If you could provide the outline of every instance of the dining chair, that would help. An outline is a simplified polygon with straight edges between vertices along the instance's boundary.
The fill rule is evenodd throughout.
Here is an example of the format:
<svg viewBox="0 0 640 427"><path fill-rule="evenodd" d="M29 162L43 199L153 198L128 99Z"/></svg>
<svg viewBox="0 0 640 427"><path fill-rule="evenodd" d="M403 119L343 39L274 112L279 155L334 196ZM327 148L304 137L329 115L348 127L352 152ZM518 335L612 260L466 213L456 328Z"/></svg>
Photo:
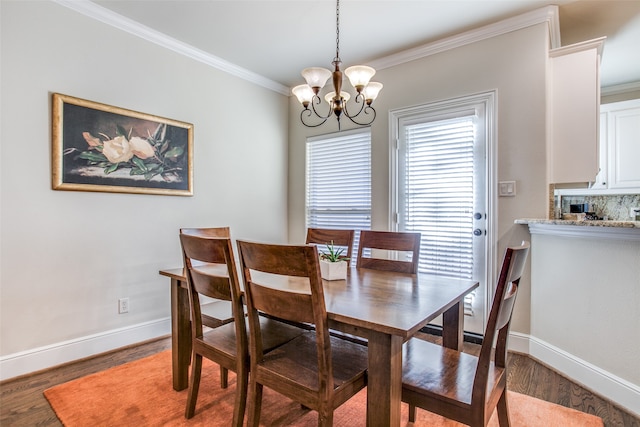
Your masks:
<svg viewBox="0 0 640 427"><path fill-rule="evenodd" d="M418 269L421 234L416 232L397 232L383 231L361 230L358 248L357 263L357 268L363 268L416 274ZM371 257L364 256L365 249L395 251L399 253L411 252L411 260L407 261L402 259L385 259L371 256ZM402 254L398 257L401 258Z"/></svg>
<svg viewBox="0 0 640 427"><path fill-rule="evenodd" d="M218 363L221 371L221 387L226 388L228 384L226 376L222 377L222 371L232 370L236 373L236 390L232 426L242 426L246 404L249 362L247 326L242 294L239 282L230 237L210 237L181 233L180 238L188 287L191 322L191 342L192 352L191 371L185 415L186 419L194 416L200 383L203 357ZM201 296L231 302L233 321L205 331L200 301ZM260 321L264 332L263 336L265 348L272 349L293 339L301 333L299 329L271 319L261 318Z"/></svg>
<svg viewBox="0 0 640 427"><path fill-rule="evenodd" d="M233 321L232 309L229 301L208 299L201 302L201 310L203 318L203 325L214 328ZM209 227L207 228L180 228L180 234L185 234L206 237L211 237L230 238L230 227ZM212 262L223 264L226 260L218 258Z"/></svg>
<svg viewBox="0 0 640 427"><path fill-rule="evenodd" d="M330 336L319 263L317 247L310 245L291 246L238 241L238 251L244 277L245 293L248 309L250 360L251 371L249 389L248 427L259 426L263 390L265 386L317 412L319 426L332 426L334 410L366 386L367 348L349 341ZM265 349L260 338L264 331L258 320L260 312L294 322L312 324L315 328L270 352ZM265 282L265 274L276 283Z"/></svg>
<svg viewBox="0 0 640 427"><path fill-rule="evenodd" d="M334 229L312 228L307 228L306 243L319 245L319 249L321 250L326 247L326 245L332 242L334 246L338 246L344 249L343 255L348 258L347 261L349 264L353 254L353 247L355 231L354 230Z"/></svg>
<svg viewBox="0 0 640 427"><path fill-rule="evenodd" d="M505 253L480 352L478 357L415 338L410 339L403 347L403 367L402 400L409 404L409 421L414 423L416 416L416 407L418 407L470 426L486 426L497 406L499 426L509 426L509 419L506 390L507 372L507 347L510 324L521 276L524 269L530 246L529 242L523 242L521 246L507 248ZM495 354L492 358L494 338L496 342Z"/></svg>

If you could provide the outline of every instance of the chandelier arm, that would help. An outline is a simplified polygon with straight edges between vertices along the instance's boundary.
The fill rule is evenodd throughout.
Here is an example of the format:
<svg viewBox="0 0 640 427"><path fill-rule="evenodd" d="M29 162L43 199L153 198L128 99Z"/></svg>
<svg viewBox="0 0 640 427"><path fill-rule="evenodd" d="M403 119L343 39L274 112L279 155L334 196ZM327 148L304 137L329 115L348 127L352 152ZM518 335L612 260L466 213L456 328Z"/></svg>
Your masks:
<svg viewBox="0 0 640 427"><path fill-rule="evenodd" d="M357 113L353 114L350 114L348 110L347 104L345 101L344 104L343 113L348 117L351 119L356 117L360 115L367 106L365 102L364 97L361 93L360 93L356 95L355 100L354 98L355 103L360 104L362 100L362 103ZM369 113L364 113L367 114Z"/></svg>
<svg viewBox="0 0 640 427"><path fill-rule="evenodd" d="M312 128L320 126L326 122L328 120L329 116L325 117L323 120L316 124L310 124L305 121L305 112L307 117L311 117L313 112L309 109L305 109L301 111L300 118L301 122L307 127L308 127Z"/></svg>
<svg viewBox="0 0 640 427"><path fill-rule="evenodd" d="M346 113L346 108L344 112L343 110L345 116L352 122L357 125L363 126L370 125L375 120L376 116L376 111L373 107L369 106L362 106L365 107L361 109L356 115L352 116L351 116ZM365 115L367 115L371 114L370 111L372 112L372 116L370 120L364 122L356 120L356 118L363 110Z"/></svg>
<svg viewBox="0 0 640 427"><path fill-rule="evenodd" d="M320 114L316 109L316 104L319 105L321 104L321 100L319 96L318 95L314 95L312 99L311 105L311 109L309 114L310 116L312 110L315 115L319 118L325 120L325 121L332 115L333 111L331 107L331 104L329 104L327 114L325 115Z"/></svg>

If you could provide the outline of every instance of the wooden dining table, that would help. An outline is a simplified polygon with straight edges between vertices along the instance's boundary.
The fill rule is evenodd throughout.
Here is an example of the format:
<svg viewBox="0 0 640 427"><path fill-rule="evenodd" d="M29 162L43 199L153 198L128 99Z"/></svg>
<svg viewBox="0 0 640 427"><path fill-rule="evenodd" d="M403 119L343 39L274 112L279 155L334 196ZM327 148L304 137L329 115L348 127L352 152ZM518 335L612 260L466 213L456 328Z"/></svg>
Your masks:
<svg viewBox="0 0 640 427"><path fill-rule="evenodd" d="M478 282L424 274L408 274L351 267L345 280L323 281L326 308L331 329L368 339L367 426L400 426L402 377L402 345L423 327L442 314L443 345L455 349L461 349L463 338L464 297L478 286ZM172 368L174 390L182 390L188 386L188 370L191 352L189 311L186 279L182 268L160 270L161 275L171 278Z"/></svg>

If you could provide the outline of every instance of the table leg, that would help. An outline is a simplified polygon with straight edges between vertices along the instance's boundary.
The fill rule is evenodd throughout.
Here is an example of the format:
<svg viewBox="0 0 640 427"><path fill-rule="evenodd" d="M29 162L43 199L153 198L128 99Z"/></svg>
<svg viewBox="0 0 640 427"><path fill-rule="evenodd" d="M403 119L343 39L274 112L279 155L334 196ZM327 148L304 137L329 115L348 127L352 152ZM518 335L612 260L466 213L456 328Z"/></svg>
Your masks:
<svg viewBox="0 0 640 427"><path fill-rule="evenodd" d="M188 375L191 353L191 335L188 296L188 290L182 286L180 280L171 278L171 316L172 332L171 336L172 342L172 361L173 387L175 391L185 390L188 386Z"/></svg>
<svg viewBox="0 0 640 427"><path fill-rule="evenodd" d="M368 338L368 373L367 396L367 427L377 426L386 427L400 426L402 379L402 349L403 341L401 337L382 333L372 332Z"/></svg>
<svg viewBox="0 0 640 427"><path fill-rule="evenodd" d="M463 335L464 313L464 307L463 302L459 302L443 313L443 346L461 351L463 346Z"/></svg>

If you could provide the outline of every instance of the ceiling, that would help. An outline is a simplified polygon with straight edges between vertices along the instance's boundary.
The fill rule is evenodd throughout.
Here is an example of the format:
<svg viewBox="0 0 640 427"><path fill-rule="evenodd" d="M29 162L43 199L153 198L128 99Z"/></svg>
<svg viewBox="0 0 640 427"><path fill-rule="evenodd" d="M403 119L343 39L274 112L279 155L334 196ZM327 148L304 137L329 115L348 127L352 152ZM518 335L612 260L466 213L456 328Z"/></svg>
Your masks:
<svg viewBox="0 0 640 427"><path fill-rule="evenodd" d="M340 56L343 61L343 69L351 65L366 63L552 4L559 5L561 40L563 46L607 35L601 68L602 87L640 83L640 0L554 0L342 0L340 7ZM304 67L317 66L328 68L335 55L336 29L335 0L91 0L97 4L147 27L271 80L289 87L305 82L299 74Z"/></svg>

